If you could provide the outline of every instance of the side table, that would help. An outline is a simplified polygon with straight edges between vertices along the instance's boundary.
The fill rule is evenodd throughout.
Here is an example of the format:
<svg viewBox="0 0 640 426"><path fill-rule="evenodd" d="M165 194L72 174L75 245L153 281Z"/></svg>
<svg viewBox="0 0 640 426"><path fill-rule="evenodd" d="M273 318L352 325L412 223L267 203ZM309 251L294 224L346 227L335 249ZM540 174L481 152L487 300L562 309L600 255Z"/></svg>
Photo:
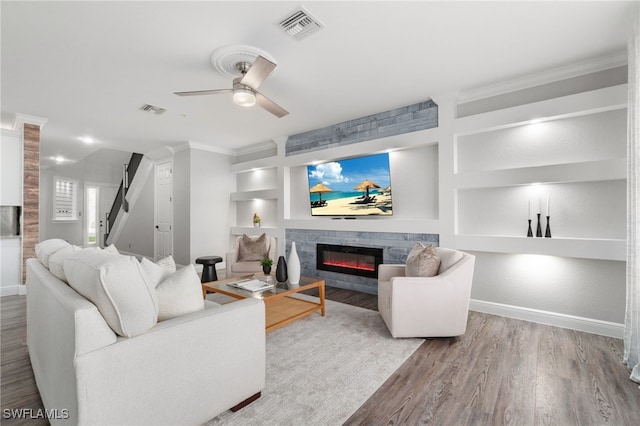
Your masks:
<svg viewBox="0 0 640 426"><path fill-rule="evenodd" d="M204 256L196 259L195 263L203 265L203 269L201 279L202 283L214 281L218 281L217 273L215 268L215 264L223 261L222 257L218 256Z"/></svg>

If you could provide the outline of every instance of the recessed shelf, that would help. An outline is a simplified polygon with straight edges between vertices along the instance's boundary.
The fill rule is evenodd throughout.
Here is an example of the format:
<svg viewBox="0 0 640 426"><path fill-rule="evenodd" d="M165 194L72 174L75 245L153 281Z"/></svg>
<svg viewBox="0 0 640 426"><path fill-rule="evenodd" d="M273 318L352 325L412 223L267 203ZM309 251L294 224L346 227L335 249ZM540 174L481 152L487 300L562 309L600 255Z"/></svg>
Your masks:
<svg viewBox="0 0 640 426"><path fill-rule="evenodd" d="M614 86L562 97L470 116L456 119L454 133L458 135L470 134L506 128L525 124L534 119L552 120L590 114L618 109L626 108L627 104L628 89L627 84Z"/></svg>
<svg viewBox="0 0 640 426"><path fill-rule="evenodd" d="M248 201L256 199L278 199L278 190L275 188L272 189L259 190L251 191L243 191L239 192L231 193L231 201Z"/></svg>
<svg viewBox="0 0 640 426"><path fill-rule="evenodd" d="M536 238L513 236L469 235L462 235L455 235L456 247L462 250L517 254L533 254L580 258L622 261L626 261L626 239L598 239L576 238Z"/></svg>
<svg viewBox="0 0 640 426"><path fill-rule="evenodd" d="M527 167L489 171L469 172L456 174L454 178L455 186L459 188L475 188L523 185L534 183L584 182L595 181L620 180L626 179L626 159L607 159L609 160L590 161L586 162Z"/></svg>

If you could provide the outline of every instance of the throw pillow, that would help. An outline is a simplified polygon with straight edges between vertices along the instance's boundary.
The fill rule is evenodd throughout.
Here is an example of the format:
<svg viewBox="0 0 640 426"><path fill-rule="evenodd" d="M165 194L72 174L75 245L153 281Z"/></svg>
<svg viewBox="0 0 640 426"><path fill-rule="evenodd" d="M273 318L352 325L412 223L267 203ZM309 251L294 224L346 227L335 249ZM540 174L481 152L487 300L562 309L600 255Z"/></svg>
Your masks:
<svg viewBox="0 0 640 426"><path fill-rule="evenodd" d="M67 241L60 239L51 239L43 241L35 246L35 250L36 256L41 263L49 270L49 264L50 256L59 250L70 245Z"/></svg>
<svg viewBox="0 0 640 426"><path fill-rule="evenodd" d="M204 301L202 291L202 285L193 265L191 264L178 270L162 281L156 288L159 309L158 316L158 321L162 321L166 320L204 309Z"/></svg>
<svg viewBox="0 0 640 426"><path fill-rule="evenodd" d="M138 261L135 257L112 254L105 250L88 249L79 251L64 262L64 271L70 286L95 305L111 328L118 334L125 337L132 337L146 332L156 324L158 315L158 308L155 290L150 284Z"/></svg>
<svg viewBox="0 0 640 426"><path fill-rule="evenodd" d="M155 263L146 258L142 258L140 263L142 268L147 275L152 286L156 288L158 284L170 275L176 272L176 267L175 262L172 256L168 256Z"/></svg>
<svg viewBox="0 0 640 426"><path fill-rule="evenodd" d="M422 243L418 243L411 251L407 258L406 267L406 276L411 277L431 277L437 275L440 264L440 259L435 249L432 245L425 247Z"/></svg>
<svg viewBox="0 0 640 426"><path fill-rule="evenodd" d="M49 261L49 269L52 274L62 281L68 284L68 281L64 272L64 261L72 257L76 253L82 249L81 247L73 245L69 245L57 251L50 256Z"/></svg>
<svg viewBox="0 0 640 426"><path fill-rule="evenodd" d="M264 233L257 238L253 237L250 237L245 234L240 238L239 251L238 261L259 261L268 256L267 235Z"/></svg>

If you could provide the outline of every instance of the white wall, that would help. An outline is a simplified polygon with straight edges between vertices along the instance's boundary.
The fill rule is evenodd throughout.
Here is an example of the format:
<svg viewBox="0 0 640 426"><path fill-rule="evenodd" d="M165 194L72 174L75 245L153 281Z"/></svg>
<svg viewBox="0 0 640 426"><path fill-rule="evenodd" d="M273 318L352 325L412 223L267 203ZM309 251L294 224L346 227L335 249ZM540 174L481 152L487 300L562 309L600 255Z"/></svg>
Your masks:
<svg viewBox="0 0 640 426"><path fill-rule="evenodd" d="M235 191L236 185L235 175L230 172L231 157L217 153L188 147L175 153L174 160L174 257L177 263L184 265L195 262L196 257L216 255L223 257L230 246L232 238L229 231L232 223L231 217L235 217L235 208L230 201L230 194Z"/></svg>
<svg viewBox="0 0 640 426"><path fill-rule="evenodd" d="M190 251L190 240L191 236L190 231L191 181L191 166L190 162L191 154L191 149L185 149L175 153L173 161L173 232L173 256L177 264L185 265L189 264L191 256Z"/></svg>
<svg viewBox="0 0 640 426"><path fill-rule="evenodd" d="M129 162L132 153L107 149L102 149L71 165L59 165L41 170L40 193L40 241L52 238L59 238L64 239L75 245L83 245L84 195L84 184L87 182L120 186L122 179L122 165ZM63 177L78 180L78 208L81 215L79 220L67 223L53 222L53 176Z"/></svg>
<svg viewBox="0 0 640 426"><path fill-rule="evenodd" d="M154 259L154 246L155 230L154 218L155 200L154 196L155 186L154 188L155 178L153 171L148 176L143 188L134 205L129 212L126 224L120 235L120 238L114 243L118 249L125 252L148 257Z"/></svg>
<svg viewBox="0 0 640 426"><path fill-rule="evenodd" d="M472 299L504 305L521 307L573 316L617 323L623 323L625 310L625 262L583 259L527 254L500 254L484 252L471 252L477 256L472 291Z"/></svg>
<svg viewBox="0 0 640 426"><path fill-rule="evenodd" d="M229 232L235 212L230 203L230 193L235 192L236 184L235 176L230 171L231 157L218 153L192 149L191 162L190 189L191 193L190 236L190 263L194 262L197 257L215 255L223 257L231 244L231 236ZM253 213L247 211L248 215Z"/></svg>

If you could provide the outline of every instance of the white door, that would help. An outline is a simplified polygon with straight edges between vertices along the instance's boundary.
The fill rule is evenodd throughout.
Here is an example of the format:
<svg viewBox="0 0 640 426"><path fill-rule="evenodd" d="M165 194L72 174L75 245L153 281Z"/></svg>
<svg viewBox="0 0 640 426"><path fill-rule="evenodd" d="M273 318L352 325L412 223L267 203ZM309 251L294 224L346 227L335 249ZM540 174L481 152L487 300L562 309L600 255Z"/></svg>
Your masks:
<svg viewBox="0 0 640 426"><path fill-rule="evenodd" d="M107 186L101 185L99 188L98 216L99 220L99 241L100 247L105 247L106 243L104 239L105 237L107 216L111 210L119 188L115 186Z"/></svg>
<svg viewBox="0 0 640 426"><path fill-rule="evenodd" d="M173 218L172 197L172 161L156 164L156 175L155 184L156 190L155 205L155 215L156 219L155 228L155 256L156 260L171 255L173 250L172 222Z"/></svg>

